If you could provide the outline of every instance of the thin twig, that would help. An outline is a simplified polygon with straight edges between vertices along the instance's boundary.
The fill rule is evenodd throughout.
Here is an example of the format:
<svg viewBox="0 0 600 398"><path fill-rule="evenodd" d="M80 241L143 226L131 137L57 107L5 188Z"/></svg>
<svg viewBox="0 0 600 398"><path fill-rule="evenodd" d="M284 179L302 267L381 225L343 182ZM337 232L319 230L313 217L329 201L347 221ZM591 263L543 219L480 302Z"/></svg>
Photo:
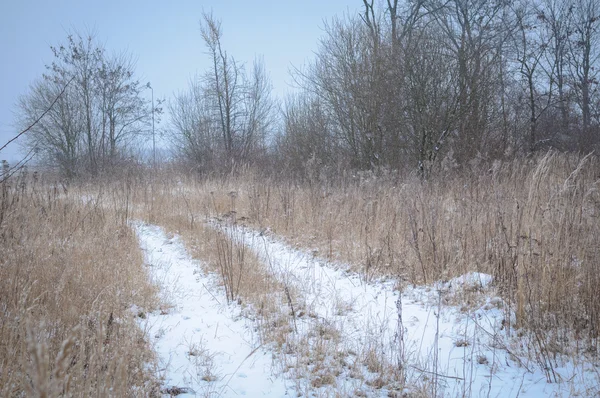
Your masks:
<svg viewBox="0 0 600 398"><path fill-rule="evenodd" d="M446 375L435 372L429 371L422 369L419 368L413 365L410 365L410 368L411 367L418 371L436 376L436 377L440 377L458 380L464 380L464 378L453 376Z"/></svg>
<svg viewBox="0 0 600 398"><path fill-rule="evenodd" d="M0 152L10 144L28 131L33 127L51 110L54 105L58 100L64 93L69 85L74 79L76 77L72 77L66 84L47 109L33 122L25 129L20 132L14 137L7 142L0 148Z"/></svg>

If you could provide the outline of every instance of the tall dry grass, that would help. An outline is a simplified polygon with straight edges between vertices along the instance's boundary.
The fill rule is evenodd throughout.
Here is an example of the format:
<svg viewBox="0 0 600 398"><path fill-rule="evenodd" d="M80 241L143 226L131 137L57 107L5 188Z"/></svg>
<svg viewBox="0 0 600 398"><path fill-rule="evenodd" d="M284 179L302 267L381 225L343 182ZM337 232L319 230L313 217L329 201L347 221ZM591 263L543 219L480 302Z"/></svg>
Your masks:
<svg viewBox="0 0 600 398"><path fill-rule="evenodd" d="M225 231L212 224L205 205L204 199L210 198L210 192L206 195L199 195L197 191L190 191L190 186L182 184L178 178L170 174L163 174L153 181L154 187L149 184L139 183L134 198L136 217L161 226L170 233L174 233L181 237L192 256L200 261L204 272L212 273L219 276L228 302L235 302L249 308L248 316L257 316L257 322L264 326L258 329L258 338L261 343L276 341L279 345L283 344L284 335L290 330L292 318L281 318L281 309L289 306L290 301L296 301L296 292L279 281L246 245L241 231ZM229 192L226 197L230 207L235 206ZM232 217L231 210L226 217ZM154 194L147 193L154 190Z"/></svg>
<svg viewBox="0 0 600 398"><path fill-rule="evenodd" d="M149 284L136 238L121 215L105 205L102 194L84 198L71 187L24 174L6 181L0 188L0 396L151 396L157 392L153 371L153 355L141 331L136 325L131 306L151 307L155 300L155 290Z"/></svg>
<svg viewBox="0 0 600 398"><path fill-rule="evenodd" d="M156 207L164 212L174 211L189 224L207 217L216 217L244 223L260 229L268 229L293 244L334 260L348 263L367 280L382 277L392 277L416 284L444 280L473 270L492 274L505 300L516 313L516 324L507 316L507 329L526 328L535 331L531 349L545 367L552 368L552 358L556 353L597 352L600 326L600 301L596 298L600 279L600 222L600 163L597 157L548 153L542 156L483 166L437 176L428 180L368 175L332 180L314 178L302 183L282 179L264 178L250 172L231 178L203 178L171 172L162 173L156 188L170 208Z"/></svg>
<svg viewBox="0 0 600 398"><path fill-rule="evenodd" d="M331 323L319 317L310 310L311 305L302 294L302 289L270 271L276 265L260 259L248 247L243 231L233 228L221 228L230 223L245 221L244 217L236 218L237 194L229 189L222 198L216 191L205 191L206 186L202 184L195 186L189 182L183 183L177 175L167 173L155 179L154 196L144 195L146 187L140 186L136 198L138 205L136 215L146 220L159 224L171 233L175 233L185 241L186 247L199 262L202 271L216 275L220 278L228 303L234 302L241 307L241 315L253 321L255 344L268 346L275 351L274 371L283 373L297 382L296 387L299 393L322 387L329 391L322 396L351 396L353 391L339 390L343 386L336 386L336 377L344 371L351 372L354 378L365 378L362 368L382 362L373 357L375 352L373 347L366 347L362 351L354 346L353 361L346 363L349 347L340 339L342 323ZM382 387L394 381L393 371L379 367L369 367L377 376L371 376ZM227 209L221 216L221 222L217 222L209 216L214 206ZM226 186L221 184L219 193ZM309 380L308 384L300 381Z"/></svg>

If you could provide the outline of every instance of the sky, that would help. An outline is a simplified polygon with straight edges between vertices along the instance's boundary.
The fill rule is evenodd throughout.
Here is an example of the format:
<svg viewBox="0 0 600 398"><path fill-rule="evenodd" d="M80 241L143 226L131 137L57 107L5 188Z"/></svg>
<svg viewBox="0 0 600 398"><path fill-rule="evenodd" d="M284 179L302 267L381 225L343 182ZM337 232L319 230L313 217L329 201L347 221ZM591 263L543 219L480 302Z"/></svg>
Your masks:
<svg viewBox="0 0 600 398"><path fill-rule="evenodd" d="M15 106L20 96L27 93L30 84L44 73L45 66L53 61L49 46L64 43L69 32L76 31L84 34L93 31L109 53L127 51L137 59L136 71L140 81L152 83L155 97L169 99L176 93L187 88L191 78L210 67L210 60L200 34L199 23L203 10L212 12L214 17L222 21L223 47L239 61L251 65L256 56L262 56L273 83L274 94L281 96L294 89L288 72L292 66L300 67L311 59L323 34L324 22L335 16L358 12L362 4L361 0L240 0L129 1L125 0L81 1L55 1L1 0L0 5L0 52L2 56L0 63L0 147L18 133L14 120ZM21 158L18 141L1 151L0 158L12 162Z"/></svg>

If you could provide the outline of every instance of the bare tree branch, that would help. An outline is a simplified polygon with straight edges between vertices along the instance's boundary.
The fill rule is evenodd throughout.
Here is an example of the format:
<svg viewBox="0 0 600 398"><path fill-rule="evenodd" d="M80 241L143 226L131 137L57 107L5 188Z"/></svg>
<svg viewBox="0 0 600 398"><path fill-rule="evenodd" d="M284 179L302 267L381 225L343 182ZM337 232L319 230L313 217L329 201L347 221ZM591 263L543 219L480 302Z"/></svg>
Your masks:
<svg viewBox="0 0 600 398"><path fill-rule="evenodd" d="M51 110L54 105L58 100L64 93L71 82L73 81L75 77L72 77L65 85L47 109L34 121L26 128L20 132L14 137L7 142L0 148L0 152L10 144L16 140L21 136L27 132L32 128Z"/></svg>

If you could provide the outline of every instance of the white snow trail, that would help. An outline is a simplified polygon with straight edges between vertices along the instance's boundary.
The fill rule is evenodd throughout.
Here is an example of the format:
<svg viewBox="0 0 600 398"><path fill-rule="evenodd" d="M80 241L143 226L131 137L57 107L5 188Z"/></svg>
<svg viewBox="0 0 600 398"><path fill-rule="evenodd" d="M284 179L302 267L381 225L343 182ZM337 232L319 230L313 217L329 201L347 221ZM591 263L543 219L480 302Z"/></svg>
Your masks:
<svg viewBox="0 0 600 398"><path fill-rule="evenodd" d="M420 384L425 378L436 383L435 394L439 396L500 397L567 397L574 393L574 387L585 391L586 386L595 385L594 373L588 374L571 363L566 363L555 370L571 382L547 383L543 371L530 360L514 356L508 351L509 341L501 331L504 314L499 308L501 301L498 297L489 297L484 305L477 309L465 312L451 305L438 305L442 298L461 288L486 289L493 279L489 275L473 273L433 287L406 288L402 296L402 314L404 330L405 362L409 383ZM212 224L226 231L236 240L241 234L245 243L268 265L270 271L287 285L295 287L302 294L307 312L315 314L326 323L336 325L342 334L341 339L351 352L358 352L375 343L378 355L387 357L388 364L396 364L398 356L397 325L398 318L396 304L399 295L391 281L365 283L355 274L344 271L341 267L317 258L306 252L292 248L280 240L245 227ZM343 386L346 375L340 374L337 384Z"/></svg>
<svg viewBox="0 0 600 398"><path fill-rule="evenodd" d="M227 305L224 291L215 275L205 274L197 261L193 260L178 237L167 236L160 227L138 222L134 224L152 281L160 287L162 301L170 304L140 320L158 354L165 396L173 385L186 391L188 396L225 397L236 396L279 397L296 395L302 391L311 396L344 396L360 390L364 396L396 396L394 391L365 383L372 374L365 369L361 378L342 368L334 383L319 386L311 385L311 380L290 380L294 372L278 375L280 355L259 344L253 333L255 323L241 316L242 308L235 304ZM566 382L549 384L537 364L521 356L514 356L507 350L511 343L499 330L504 313L498 308L502 300L491 296L485 305L465 313L450 305L437 305L441 299L466 286L477 286L485 290L491 280L490 276L474 273L436 286L407 288L401 296L407 377L409 385L427 389L435 382L435 391L425 390L438 396L493 397L567 397L577 393L581 396L589 396L585 391L598 391L594 369L566 362L554 369ZM306 350L318 350L311 345L319 339L304 338L315 331L315 327L333 325L340 333L339 340L348 356L356 361L366 349L372 349L390 364L396 363L398 353L396 305L398 294L392 281L363 282L358 276L308 253L294 249L277 239L247 228L215 225L250 247L282 283L298 291L299 308L305 315L297 315L298 333L291 337L307 344ZM340 359L334 358L323 363L332 364Z"/></svg>
<svg viewBox="0 0 600 398"><path fill-rule="evenodd" d="M273 375L273 353L259 346L252 334L252 326L249 321L239 317L240 310L237 305L227 305L224 292L215 277L202 272L198 262L190 257L181 241L176 237L169 238L160 227L139 222L134 224L152 280L161 288L161 299L170 305L168 309L147 314L141 325L147 332L159 357L160 370L164 379L164 393L174 386L185 390L190 396L218 396L281 397L287 395L288 389L284 380Z"/></svg>

